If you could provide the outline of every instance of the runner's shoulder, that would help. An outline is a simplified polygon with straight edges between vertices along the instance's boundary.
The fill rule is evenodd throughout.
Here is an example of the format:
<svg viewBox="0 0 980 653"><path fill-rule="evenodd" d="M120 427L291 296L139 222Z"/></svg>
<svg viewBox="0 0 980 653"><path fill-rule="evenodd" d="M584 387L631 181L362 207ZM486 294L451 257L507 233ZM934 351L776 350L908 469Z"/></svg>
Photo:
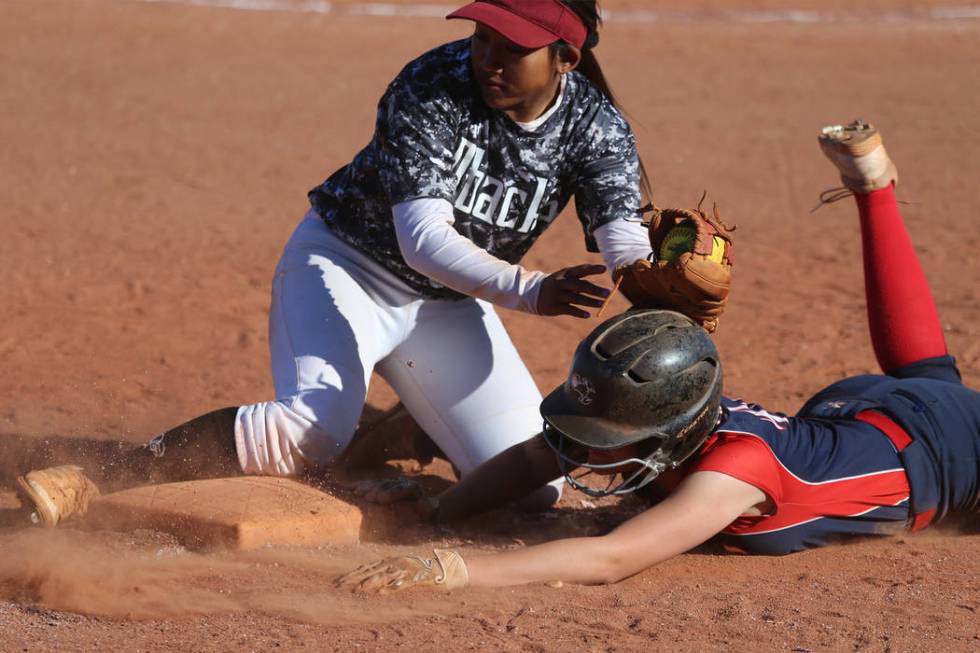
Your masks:
<svg viewBox="0 0 980 653"><path fill-rule="evenodd" d="M783 413L773 412L767 410L759 404L751 403L738 399L723 397L722 401L723 417L716 431L724 431L746 433L761 436L769 435L775 432L782 432L787 430L791 422L791 418Z"/></svg>

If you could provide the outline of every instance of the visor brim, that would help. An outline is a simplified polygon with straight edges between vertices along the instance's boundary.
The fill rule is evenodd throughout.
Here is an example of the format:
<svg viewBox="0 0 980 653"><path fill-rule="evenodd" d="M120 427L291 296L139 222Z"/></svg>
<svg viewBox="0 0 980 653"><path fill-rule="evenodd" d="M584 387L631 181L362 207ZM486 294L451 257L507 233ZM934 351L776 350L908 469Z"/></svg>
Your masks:
<svg viewBox="0 0 980 653"><path fill-rule="evenodd" d="M540 410L542 417L550 427L558 431L574 443L591 449L604 450L616 449L643 441L653 437L658 437L658 433L581 412L576 407L578 403L568 398L564 390L564 385L560 385L541 401Z"/></svg>
<svg viewBox="0 0 980 653"><path fill-rule="evenodd" d="M530 21L511 12L503 7L485 2L474 2L447 15L446 19L461 19L470 20L488 26L509 40L521 47L529 49L537 49L561 40L559 36L548 30L541 27Z"/></svg>

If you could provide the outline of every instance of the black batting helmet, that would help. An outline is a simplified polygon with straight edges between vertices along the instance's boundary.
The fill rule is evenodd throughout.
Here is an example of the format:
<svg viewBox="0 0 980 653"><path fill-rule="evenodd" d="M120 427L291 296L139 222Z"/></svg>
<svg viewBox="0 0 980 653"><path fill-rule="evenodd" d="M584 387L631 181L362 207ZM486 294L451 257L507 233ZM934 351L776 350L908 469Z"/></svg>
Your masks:
<svg viewBox="0 0 980 653"><path fill-rule="evenodd" d="M682 314L667 310L647 309L628 311L601 324L581 342L575 353L568 379L545 398L541 405L546 439L558 455L564 471L569 465L595 470L616 467L628 462L638 463L641 468L616 487L599 490L587 487L565 474L571 485L593 496L628 493L646 485L665 469L677 466L698 449L715 427L719 418L722 387L722 367L713 341L701 327ZM594 465L569 457L570 449L612 450L638 443L642 455L613 465Z"/></svg>

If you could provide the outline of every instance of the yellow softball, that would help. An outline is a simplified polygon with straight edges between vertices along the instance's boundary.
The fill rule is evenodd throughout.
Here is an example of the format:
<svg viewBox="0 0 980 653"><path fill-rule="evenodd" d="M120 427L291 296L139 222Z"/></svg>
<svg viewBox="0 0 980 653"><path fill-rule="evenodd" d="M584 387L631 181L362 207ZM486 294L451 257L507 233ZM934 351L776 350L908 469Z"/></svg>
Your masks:
<svg viewBox="0 0 980 653"><path fill-rule="evenodd" d="M713 236L712 251L709 259L714 262L720 264L722 263L725 253L726 241L722 238L718 236Z"/></svg>
<svg viewBox="0 0 980 653"><path fill-rule="evenodd" d="M693 251L696 243L697 233L695 228L686 224L680 224L670 229L662 242L659 253L660 260L671 262L675 261L681 254ZM718 236L713 236L712 243L712 251L708 259L721 265L725 252L725 240Z"/></svg>
<svg viewBox="0 0 980 653"><path fill-rule="evenodd" d="M661 245L659 253L659 259L664 261L671 262L675 261L681 254L693 251L695 246L697 233L694 227L684 224L680 224L675 226L668 231Z"/></svg>

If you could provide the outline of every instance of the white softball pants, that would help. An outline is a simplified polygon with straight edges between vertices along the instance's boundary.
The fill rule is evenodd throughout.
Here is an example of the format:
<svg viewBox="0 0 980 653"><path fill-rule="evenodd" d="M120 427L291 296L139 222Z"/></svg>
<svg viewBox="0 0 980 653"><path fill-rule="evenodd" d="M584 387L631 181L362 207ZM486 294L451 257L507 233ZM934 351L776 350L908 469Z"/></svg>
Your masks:
<svg viewBox="0 0 980 653"><path fill-rule="evenodd" d="M424 298L373 260L336 238L312 210L295 230L280 259L273 281L269 336L276 400L240 407L236 427L237 451L245 474L292 475L306 467L329 465L348 445L359 422L373 369L390 383L409 412L464 475L498 453L540 432L542 421L539 411L540 393L491 305L479 300L443 301Z"/></svg>

